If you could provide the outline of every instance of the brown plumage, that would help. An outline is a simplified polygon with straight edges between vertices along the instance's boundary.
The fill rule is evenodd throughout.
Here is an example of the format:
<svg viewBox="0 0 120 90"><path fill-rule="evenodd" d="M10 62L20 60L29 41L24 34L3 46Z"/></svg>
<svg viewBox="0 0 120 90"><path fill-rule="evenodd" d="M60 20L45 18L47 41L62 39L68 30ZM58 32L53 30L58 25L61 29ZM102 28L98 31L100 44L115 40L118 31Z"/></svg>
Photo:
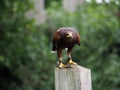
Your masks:
<svg viewBox="0 0 120 90"><path fill-rule="evenodd" d="M57 52L59 59L59 66L57 67L61 68L66 66L62 63L62 50L66 48L69 50L67 50L68 56L68 63L71 64L76 64L76 63L72 61L71 53L73 48L76 44L80 45L80 37L77 31L73 28L68 27L64 27L59 29L54 33L53 38L52 45L53 43L52 50L53 51L57 51Z"/></svg>

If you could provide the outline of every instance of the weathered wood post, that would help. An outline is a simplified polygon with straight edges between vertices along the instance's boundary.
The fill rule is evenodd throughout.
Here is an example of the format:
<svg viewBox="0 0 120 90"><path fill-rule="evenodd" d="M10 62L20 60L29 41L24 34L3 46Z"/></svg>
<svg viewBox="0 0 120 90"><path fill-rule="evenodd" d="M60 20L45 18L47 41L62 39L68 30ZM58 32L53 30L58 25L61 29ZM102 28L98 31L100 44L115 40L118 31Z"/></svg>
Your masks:
<svg viewBox="0 0 120 90"><path fill-rule="evenodd" d="M91 83L91 73L90 69L88 69L78 65L72 65L72 68L62 69L56 68L55 71L55 90L92 90Z"/></svg>

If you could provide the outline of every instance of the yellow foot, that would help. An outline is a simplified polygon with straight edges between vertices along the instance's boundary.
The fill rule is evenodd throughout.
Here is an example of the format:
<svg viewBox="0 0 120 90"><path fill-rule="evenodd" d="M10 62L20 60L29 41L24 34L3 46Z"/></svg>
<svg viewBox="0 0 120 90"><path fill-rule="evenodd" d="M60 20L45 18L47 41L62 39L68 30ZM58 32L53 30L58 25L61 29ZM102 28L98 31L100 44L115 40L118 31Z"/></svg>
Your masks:
<svg viewBox="0 0 120 90"><path fill-rule="evenodd" d="M65 67L67 66L62 63L60 63L58 67L59 68L67 68Z"/></svg>
<svg viewBox="0 0 120 90"><path fill-rule="evenodd" d="M74 65L78 63L74 62L70 59L67 64L73 64Z"/></svg>

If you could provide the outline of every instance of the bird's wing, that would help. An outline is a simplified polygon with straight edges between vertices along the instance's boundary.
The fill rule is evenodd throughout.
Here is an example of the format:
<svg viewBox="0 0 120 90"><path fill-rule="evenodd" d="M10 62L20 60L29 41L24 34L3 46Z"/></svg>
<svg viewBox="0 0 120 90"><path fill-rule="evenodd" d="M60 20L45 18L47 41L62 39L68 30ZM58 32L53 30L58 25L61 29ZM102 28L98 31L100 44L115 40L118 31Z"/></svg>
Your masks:
<svg viewBox="0 0 120 90"><path fill-rule="evenodd" d="M77 32L77 44L80 45L80 36Z"/></svg>
<svg viewBox="0 0 120 90"><path fill-rule="evenodd" d="M57 43L59 40L60 36L59 35L59 31L56 31L53 36L52 45L53 43L52 51L56 51L57 47Z"/></svg>
<svg viewBox="0 0 120 90"><path fill-rule="evenodd" d="M58 41L60 36L59 35L59 31L56 31L54 34L53 39L53 43L59 42Z"/></svg>

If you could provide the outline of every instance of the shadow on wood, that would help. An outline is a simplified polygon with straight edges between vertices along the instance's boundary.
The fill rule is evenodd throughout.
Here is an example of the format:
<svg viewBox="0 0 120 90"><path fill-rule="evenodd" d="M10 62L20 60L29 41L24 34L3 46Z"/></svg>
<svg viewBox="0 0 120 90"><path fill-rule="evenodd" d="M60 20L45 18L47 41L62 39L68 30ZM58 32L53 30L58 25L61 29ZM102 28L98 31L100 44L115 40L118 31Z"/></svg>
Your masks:
<svg viewBox="0 0 120 90"><path fill-rule="evenodd" d="M72 68L61 69L57 68L55 70L55 90L92 90L91 85L91 73L90 69L88 69L78 65L72 65Z"/></svg>

